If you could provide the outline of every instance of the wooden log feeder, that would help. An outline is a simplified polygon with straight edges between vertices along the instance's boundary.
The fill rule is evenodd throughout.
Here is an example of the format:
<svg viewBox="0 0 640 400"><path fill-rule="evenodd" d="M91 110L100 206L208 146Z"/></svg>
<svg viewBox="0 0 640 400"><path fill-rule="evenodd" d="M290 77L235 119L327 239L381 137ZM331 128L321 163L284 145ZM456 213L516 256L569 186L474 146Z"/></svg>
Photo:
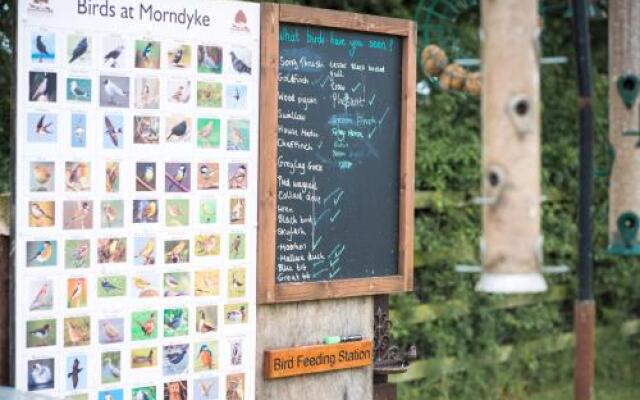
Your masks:
<svg viewBox="0 0 640 400"><path fill-rule="evenodd" d="M640 180L636 171L640 170L640 111L638 107L637 96L640 89L640 19L640 3L633 0L611 0L609 4L609 141L615 155L611 168L609 192L609 252L619 255L640 255Z"/></svg>
<svg viewBox="0 0 640 400"><path fill-rule="evenodd" d="M483 0L481 9L483 46L482 53L482 126L483 148L483 237L481 246L483 270L481 277L476 287L477 291L511 293L544 291L547 287L541 272L542 260L540 161L540 102L538 38L540 30L538 23L538 0L505 0L499 1Z"/></svg>

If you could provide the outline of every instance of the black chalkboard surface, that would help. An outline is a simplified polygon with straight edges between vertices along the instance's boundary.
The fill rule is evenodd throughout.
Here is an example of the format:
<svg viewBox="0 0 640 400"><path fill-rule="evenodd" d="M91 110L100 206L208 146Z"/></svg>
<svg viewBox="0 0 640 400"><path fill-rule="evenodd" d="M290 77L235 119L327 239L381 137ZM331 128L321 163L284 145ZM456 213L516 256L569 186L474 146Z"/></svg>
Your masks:
<svg viewBox="0 0 640 400"><path fill-rule="evenodd" d="M398 275L399 226L399 191L402 103L402 39L396 36L286 23L279 24L277 168L277 205L275 267L276 283L313 282Z"/></svg>

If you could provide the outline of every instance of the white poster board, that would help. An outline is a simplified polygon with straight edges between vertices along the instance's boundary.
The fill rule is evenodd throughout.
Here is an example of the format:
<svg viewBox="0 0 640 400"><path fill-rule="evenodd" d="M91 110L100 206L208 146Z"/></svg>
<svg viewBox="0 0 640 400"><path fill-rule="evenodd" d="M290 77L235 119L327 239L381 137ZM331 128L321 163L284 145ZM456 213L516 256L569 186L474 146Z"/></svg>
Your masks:
<svg viewBox="0 0 640 400"><path fill-rule="evenodd" d="M19 0L18 5L15 224L15 385L20 389L70 399L124 400L253 399L255 388L255 302L259 65L259 4L206 0L157 1L133 0Z"/></svg>

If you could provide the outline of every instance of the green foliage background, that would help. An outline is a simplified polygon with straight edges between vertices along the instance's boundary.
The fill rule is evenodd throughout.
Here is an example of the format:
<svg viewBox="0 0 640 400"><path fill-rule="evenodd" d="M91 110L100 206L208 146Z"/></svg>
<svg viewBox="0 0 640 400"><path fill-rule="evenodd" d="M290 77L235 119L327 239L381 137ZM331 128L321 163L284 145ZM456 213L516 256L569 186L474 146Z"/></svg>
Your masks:
<svg viewBox="0 0 640 400"><path fill-rule="evenodd" d="M425 265L416 269L414 294L393 297L393 306L400 317L395 320L395 338L400 344L417 343L420 359L454 357L467 367L459 372L435 373L426 379L400 386L401 399L526 399L536 393L570 385L573 361L573 349L542 355L529 351L516 352L505 364L492 363L499 346L510 344L516 345L538 338L556 336L572 330L572 301L540 303L508 310L497 310L492 307L501 298L474 293L473 288L477 276L456 274L453 265L477 263L481 221L480 210L468 202L479 194L481 150L479 100L462 94L438 92L419 100L417 133L416 186L418 190L433 192L428 208L417 213L415 242L418 258ZM542 41L544 54L550 56L563 55L569 57L569 64L542 66L543 126L543 183L548 201L544 203L545 260L548 265L566 264L571 266L571 273L546 277L551 285L567 285L574 291L577 238L576 217L578 159L576 109L576 79L571 21L555 14L546 18ZM640 262L636 259L613 258L607 255L607 178L596 178L596 199L593 211L596 233L594 242L599 326L619 327L624 321L640 317ZM11 30L13 1L0 0L0 112L0 193L9 189L10 88L14 83L11 77L11 52L7 36ZM592 20L593 77L597 167L605 167L607 162L607 20ZM633 383L640 364L640 342L636 336L623 337L614 333L598 337L597 372L599 379ZM301 0L294 3L337 9L408 18L413 16L417 1L389 0ZM472 313L461 315L455 312L427 323L410 325L404 320L419 303L440 303L455 299L467 304ZM458 37L459 51L471 56L478 55L479 12L474 8L447 27ZM553 0L545 3L567 4L566 0ZM552 398L565 399L568 391L562 395Z"/></svg>

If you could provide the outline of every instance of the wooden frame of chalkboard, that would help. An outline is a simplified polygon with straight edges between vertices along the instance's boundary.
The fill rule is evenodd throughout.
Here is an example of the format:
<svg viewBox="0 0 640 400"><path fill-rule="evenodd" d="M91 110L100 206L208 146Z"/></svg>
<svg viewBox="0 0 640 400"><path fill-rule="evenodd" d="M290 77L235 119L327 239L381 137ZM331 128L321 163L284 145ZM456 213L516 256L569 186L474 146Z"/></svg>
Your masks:
<svg viewBox="0 0 640 400"><path fill-rule="evenodd" d="M416 29L413 21L298 6L263 3L261 14L261 37L260 152L258 230L258 264L257 279L258 303L263 304L348 297L410 291L413 287L414 191L416 71ZM347 31L387 35L398 38L402 45L399 121L399 170L397 274L384 276L307 282L281 283L276 282L276 242L278 194L277 170L278 148L279 41L280 23L322 28L333 28Z"/></svg>

